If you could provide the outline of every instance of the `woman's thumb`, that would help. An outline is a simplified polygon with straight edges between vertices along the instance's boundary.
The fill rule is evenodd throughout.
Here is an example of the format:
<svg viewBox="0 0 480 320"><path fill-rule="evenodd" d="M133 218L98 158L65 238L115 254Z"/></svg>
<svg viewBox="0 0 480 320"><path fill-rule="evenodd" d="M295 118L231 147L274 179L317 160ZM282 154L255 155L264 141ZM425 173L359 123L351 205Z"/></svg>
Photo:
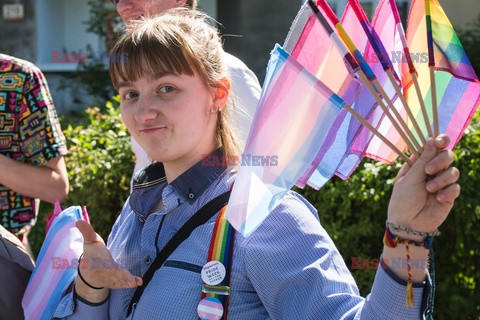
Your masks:
<svg viewBox="0 0 480 320"><path fill-rule="evenodd" d="M84 239L84 243L89 244L97 242L99 242L103 243L103 239L96 233L90 224L83 220L79 220L77 221L76 222L76 226L82 234L82 235Z"/></svg>

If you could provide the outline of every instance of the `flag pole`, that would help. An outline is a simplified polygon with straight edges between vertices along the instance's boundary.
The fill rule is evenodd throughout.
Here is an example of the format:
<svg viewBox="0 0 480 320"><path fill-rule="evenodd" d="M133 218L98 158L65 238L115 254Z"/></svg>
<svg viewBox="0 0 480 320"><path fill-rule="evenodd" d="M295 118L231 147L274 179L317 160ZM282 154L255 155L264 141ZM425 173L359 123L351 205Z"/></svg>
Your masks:
<svg viewBox="0 0 480 320"><path fill-rule="evenodd" d="M395 0L389 0L397 28L403 48L404 53L407 60L408 65L410 74L413 80L414 85L417 95L418 100L420 104L421 110L427 130L429 136L433 138L432 126L429 119L425 104L418 81L417 73L412 61L409 49L407 43L404 29L399 15L397 6Z"/></svg>
<svg viewBox="0 0 480 320"><path fill-rule="evenodd" d="M412 153L417 157L419 157L419 153L415 147L411 144L410 140L399 125L395 120L389 110L380 98L365 74L362 70L357 70L357 74L365 85L378 104L382 109L392 123L392 124L405 142ZM377 81L377 87L378 83Z"/></svg>
<svg viewBox="0 0 480 320"><path fill-rule="evenodd" d="M435 73L434 75L435 68L435 60L433 47L433 43L432 24L431 17L430 0L424 0L425 7L427 38L430 76L431 88L432 111L433 115L433 131L435 137L439 134L438 111L437 96Z"/></svg>
<svg viewBox="0 0 480 320"><path fill-rule="evenodd" d="M413 81L416 91L418 99L420 103L422 114L424 118L426 126L428 131L428 135L431 137L435 136L434 135L432 128L426 108L424 100L422 96L421 90L418 82L418 78L417 74L415 70L414 70L410 72L410 73L412 77Z"/></svg>
<svg viewBox="0 0 480 320"><path fill-rule="evenodd" d="M422 144L422 146L426 144L426 138L420 128L419 124L415 118L402 92L395 79L395 77L390 69L386 69L386 73L390 80L396 92L404 107L407 112L407 114L411 121L417 133ZM421 152L421 148L419 151Z"/></svg>
<svg viewBox="0 0 480 320"><path fill-rule="evenodd" d="M435 67L430 65L429 69L430 73L431 89L432 107L434 130L433 128L433 133L435 137L438 136L439 132L438 108L437 97L436 83L434 71L435 71Z"/></svg>
<svg viewBox="0 0 480 320"><path fill-rule="evenodd" d="M409 158L401 151L394 145L383 135L375 128L364 118L358 113L349 105L348 104L344 106L345 110L346 110L351 113L353 117L354 117L381 140L383 142L402 158L405 162L412 166L413 164L412 160Z"/></svg>
<svg viewBox="0 0 480 320"><path fill-rule="evenodd" d="M413 154L418 157L419 155L417 148L421 148L417 143L415 138L387 95L381 87L371 69L365 61L363 57L355 47L355 57L358 61L361 69L355 71L381 108L385 113L412 153ZM350 57L352 56L351 52L354 46L349 37L345 34L344 42L340 41L338 35L333 30L320 12L316 5L312 0L308 0L308 3L315 15L329 36L331 36L338 50L343 53L347 51L345 42L350 44ZM397 119L395 120L389 110L378 96L375 87L390 106ZM336 19L337 26L341 27L332 10L331 17ZM404 127L405 131L400 128L399 122ZM329 8L326 2L322 1L327 8ZM349 60L351 66L353 61ZM406 134L410 135L407 138ZM415 146L411 144L414 142Z"/></svg>
<svg viewBox="0 0 480 320"><path fill-rule="evenodd" d="M386 73L396 93L407 113L407 115L411 121L414 128L418 135L422 146L426 143L426 139L405 98L397 82L398 76L388 55L384 46L375 30L367 17L358 0L348 0L357 18L365 33L370 44L382 65L383 69ZM420 153L421 149L419 149Z"/></svg>

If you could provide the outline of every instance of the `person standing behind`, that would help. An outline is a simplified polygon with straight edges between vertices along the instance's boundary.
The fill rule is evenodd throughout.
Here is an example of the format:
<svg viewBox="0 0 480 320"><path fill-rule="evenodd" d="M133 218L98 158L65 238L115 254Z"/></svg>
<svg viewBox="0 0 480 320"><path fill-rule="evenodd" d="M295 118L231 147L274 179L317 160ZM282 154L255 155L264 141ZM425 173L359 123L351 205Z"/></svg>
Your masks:
<svg viewBox="0 0 480 320"><path fill-rule="evenodd" d="M254 116L261 91L261 87L256 76L241 60L230 54L225 53L224 58L226 62L231 83L230 99L229 103L235 100L234 107L234 117L232 121L237 133L240 146L240 150L242 150L246 142L251 125ZM174 8L187 7L193 9L197 9L197 0L111 0L116 6L116 10L127 27L132 21L137 20L143 16L154 16L159 14L168 9ZM132 136L131 140L132 148L136 156L136 161L134 173L140 169L152 163L152 159L147 154Z"/></svg>
<svg viewBox="0 0 480 320"><path fill-rule="evenodd" d="M37 213L36 198L53 204L57 200L61 201L67 196L69 187L67 172L63 156L67 153L66 142L59 123L54 105L43 73L34 65L27 61L0 53L0 217L2 226L19 238L28 249L27 234L35 222Z"/></svg>

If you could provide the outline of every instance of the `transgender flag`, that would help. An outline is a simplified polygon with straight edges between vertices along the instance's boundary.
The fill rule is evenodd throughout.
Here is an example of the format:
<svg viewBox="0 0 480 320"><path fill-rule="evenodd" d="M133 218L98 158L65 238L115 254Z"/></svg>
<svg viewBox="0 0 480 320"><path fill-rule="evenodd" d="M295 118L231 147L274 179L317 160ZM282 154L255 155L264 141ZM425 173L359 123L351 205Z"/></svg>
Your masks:
<svg viewBox="0 0 480 320"><path fill-rule="evenodd" d="M301 8L291 27L284 44L285 50L291 52L291 56L339 96L347 103L351 105L357 98L362 89L362 84L353 76L357 66L351 64L352 59L348 59L349 54L347 50L340 50L341 46L335 42L342 42L334 33L330 34L324 28L306 2ZM361 125L346 110L342 110L333 127L336 134L328 135L331 140L323 144L313 161L303 176L297 181L296 185L303 188L307 184L316 189L320 189L334 174L338 166L346 156L352 140ZM366 103L361 106L366 108L353 108L359 113L365 117L373 104L368 107ZM335 28L331 21L327 21L331 28Z"/></svg>
<svg viewBox="0 0 480 320"><path fill-rule="evenodd" d="M330 135L335 133L332 126L346 103L303 67L283 49L277 45L273 51L269 63L263 90L244 152L244 156L259 157L265 161L240 166L227 209L227 217L232 226L245 236L250 235L261 223L277 204L278 200L295 184L312 162L325 141L332 141Z"/></svg>
<svg viewBox="0 0 480 320"><path fill-rule="evenodd" d="M413 63L418 73L418 80L427 109L429 119L431 124L433 118L430 86L429 65L433 65L435 69L434 75L437 89L439 128L439 133L446 133L452 139L448 149L452 149L460 139L474 114L480 104L480 83L462 46L449 20L437 0L413 0L410 11L407 30L407 43L411 53L415 58ZM405 94L413 112L423 119L415 89L411 81L403 81ZM431 30L427 30L427 14L431 22ZM430 13L427 9L426 3L430 6Z"/></svg>
<svg viewBox="0 0 480 320"><path fill-rule="evenodd" d="M22 305L24 309L25 320L34 319L51 319L57 305L69 286L76 279L78 258L83 251L83 238L80 232L75 225L76 221L82 219L82 209L78 206L74 206L66 209L57 216L52 223L44 241L37 259L37 263L30 278L29 282L22 301Z"/></svg>
<svg viewBox="0 0 480 320"><path fill-rule="evenodd" d="M361 53L372 70L379 83L400 114L404 116L404 111L393 86L383 69L390 67L389 60L382 58L388 56L384 51L379 49L384 49L379 40L360 4L357 0L349 0L342 16L341 23L346 32L349 36L353 43ZM384 145L378 137L374 136L372 132L355 120L351 125L350 135L348 136L349 146L349 152L336 171L336 175L346 180L354 171L364 156L388 163L392 162L399 156L390 149L371 149L372 141L376 140L380 141L382 146ZM389 130L392 126L390 121L378 105L369 90L365 87L352 107L360 113L375 128L400 150L404 150L405 144L393 127L393 132ZM370 31L369 35L364 31L365 26ZM396 83L400 86L400 80ZM355 135L351 134L355 131Z"/></svg>

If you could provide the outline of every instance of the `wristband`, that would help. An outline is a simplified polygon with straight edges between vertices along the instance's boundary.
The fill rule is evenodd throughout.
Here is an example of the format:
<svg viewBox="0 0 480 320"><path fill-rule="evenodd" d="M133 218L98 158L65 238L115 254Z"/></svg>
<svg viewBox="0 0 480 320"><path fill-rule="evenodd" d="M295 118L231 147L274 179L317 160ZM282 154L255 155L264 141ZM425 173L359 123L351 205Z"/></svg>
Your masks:
<svg viewBox="0 0 480 320"><path fill-rule="evenodd" d="M398 225L394 223L387 221L386 222L386 227L392 230L397 232L402 231L408 233L406 234L411 234L424 237L432 237L440 235L440 233L438 229L432 232L422 232L413 230L401 225Z"/></svg>
<svg viewBox="0 0 480 320"><path fill-rule="evenodd" d="M93 286L86 281L83 277L80 272L80 267L81 263L80 262L83 256L83 252L79 259L79 263L77 269L77 271L78 275L83 282L84 283L90 288L96 290L100 290L105 288L103 287L97 287Z"/></svg>

